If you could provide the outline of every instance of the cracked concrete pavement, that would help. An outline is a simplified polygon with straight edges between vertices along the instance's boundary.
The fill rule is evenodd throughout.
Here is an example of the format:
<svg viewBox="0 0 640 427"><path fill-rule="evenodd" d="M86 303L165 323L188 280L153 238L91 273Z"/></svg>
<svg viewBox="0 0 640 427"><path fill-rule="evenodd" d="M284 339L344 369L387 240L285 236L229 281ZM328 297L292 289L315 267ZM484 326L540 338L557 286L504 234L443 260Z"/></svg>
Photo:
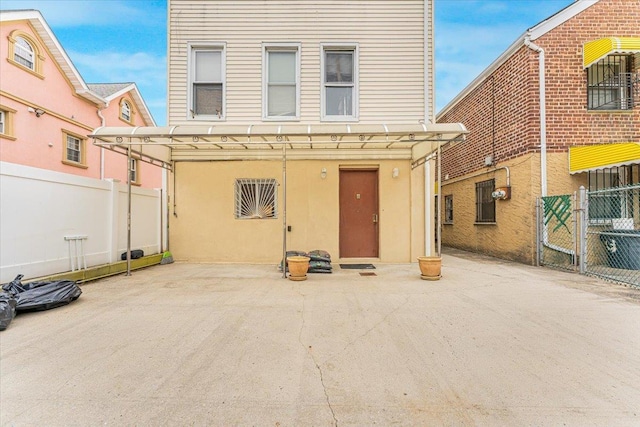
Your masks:
<svg viewBox="0 0 640 427"><path fill-rule="evenodd" d="M225 425L289 426L406 425L640 425L640 291L578 275L517 264L454 250L445 250L442 280L434 282L420 280L417 264L376 265L376 276L362 277L357 270L335 270L333 274L314 274L305 282L284 281L274 266L260 265L173 264L153 267L83 285L83 296L71 305L48 311L18 315L8 329L0 334L0 425Z"/></svg>

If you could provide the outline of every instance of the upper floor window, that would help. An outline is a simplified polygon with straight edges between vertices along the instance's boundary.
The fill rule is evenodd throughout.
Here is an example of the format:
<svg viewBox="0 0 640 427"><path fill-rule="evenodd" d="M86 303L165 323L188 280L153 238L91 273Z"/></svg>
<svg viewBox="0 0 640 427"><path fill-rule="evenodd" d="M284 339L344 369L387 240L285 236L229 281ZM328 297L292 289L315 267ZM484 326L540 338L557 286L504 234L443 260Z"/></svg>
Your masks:
<svg viewBox="0 0 640 427"><path fill-rule="evenodd" d="M495 212L495 201L492 196L496 180L492 179L476 183L476 223L492 223L496 221Z"/></svg>
<svg viewBox="0 0 640 427"><path fill-rule="evenodd" d="M19 66L37 76L43 79L42 70L42 62L45 58L39 54L38 47L34 40L26 33L19 30L14 30L8 38L9 42L8 59L9 62Z"/></svg>
<svg viewBox="0 0 640 427"><path fill-rule="evenodd" d="M4 134L5 132L5 128L6 116L4 111L0 110L0 134Z"/></svg>
<svg viewBox="0 0 640 427"><path fill-rule="evenodd" d="M332 46L327 45L322 48L322 120L357 120L358 98L358 55L357 45L350 45Z"/></svg>
<svg viewBox="0 0 640 427"><path fill-rule="evenodd" d="M633 108L634 104L634 55L609 55L597 62L587 68L588 92L588 110L629 110Z"/></svg>
<svg viewBox="0 0 640 427"><path fill-rule="evenodd" d="M73 166L86 168L85 138L78 135L65 131L63 133L64 148L63 163Z"/></svg>
<svg viewBox="0 0 640 427"><path fill-rule="evenodd" d="M300 104L299 65L299 45L285 44L287 45L264 45L264 63L263 118L278 120L292 120L299 119Z"/></svg>
<svg viewBox="0 0 640 427"><path fill-rule="evenodd" d="M132 111L131 106L128 101L124 100L121 102L120 111L120 117L124 120L128 122L131 122L132 116Z"/></svg>
<svg viewBox="0 0 640 427"><path fill-rule="evenodd" d="M224 46L192 46L191 51L189 77L189 117L196 119L217 120L225 118L225 67Z"/></svg>
<svg viewBox="0 0 640 427"><path fill-rule="evenodd" d="M32 70L35 70L35 60L34 49L28 41L22 37L16 37L16 40L14 48L14 60L24 66Z"/></svg>

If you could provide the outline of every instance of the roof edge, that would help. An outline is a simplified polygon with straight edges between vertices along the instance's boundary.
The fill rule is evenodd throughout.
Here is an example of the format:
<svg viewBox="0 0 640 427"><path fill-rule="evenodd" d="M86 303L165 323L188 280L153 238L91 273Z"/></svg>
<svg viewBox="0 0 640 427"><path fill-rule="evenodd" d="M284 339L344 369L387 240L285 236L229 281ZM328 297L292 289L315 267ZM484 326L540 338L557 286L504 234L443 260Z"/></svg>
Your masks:
<svg viewBox="0 0 640 427"><path fill-rule="evenodd" d="M436 118L436 122L445 114L450 111L453 107L481 84L498 68L503 64L524 45L527 39L532 41L537 39L600 1L601 0L575 0L575 2L567 6L548 18L535 25L527 30L520 36L495 60L470 83L437 113Z"/></svg>

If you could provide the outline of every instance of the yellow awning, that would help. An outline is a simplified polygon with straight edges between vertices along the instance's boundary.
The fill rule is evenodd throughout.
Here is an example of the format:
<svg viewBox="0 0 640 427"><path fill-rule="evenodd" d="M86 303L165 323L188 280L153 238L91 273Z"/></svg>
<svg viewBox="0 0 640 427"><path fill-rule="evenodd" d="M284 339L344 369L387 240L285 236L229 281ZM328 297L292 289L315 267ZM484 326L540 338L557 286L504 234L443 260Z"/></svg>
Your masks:
<svg viewBox="0 0 640 427"><path fill-rule="evenodd" d="M630 143L620 143L600 145L580 146L572 146L569 150L569 155L570 173L573 174L588 171L613 167L632 164L640 164L640 143L628 142Z"/></svg>
<svg viewBox="0 0 640 427"><path fill-rule="evenodd" d="M640 52L640 37L608 37L585 43L583 49L583 66L586 68L608 55L611 54L615 54L636 53Z"/></svg>

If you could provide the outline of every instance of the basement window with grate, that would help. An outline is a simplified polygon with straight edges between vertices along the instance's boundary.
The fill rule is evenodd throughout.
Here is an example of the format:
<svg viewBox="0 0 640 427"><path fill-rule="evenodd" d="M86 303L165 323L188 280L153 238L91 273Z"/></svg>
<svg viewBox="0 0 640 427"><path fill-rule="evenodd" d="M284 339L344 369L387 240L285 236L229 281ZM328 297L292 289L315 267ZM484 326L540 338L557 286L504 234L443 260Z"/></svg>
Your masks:
<svg viewBox="0 0 640 427"><path fill-rule="evenodd" d="M241 179L236 179L235 188L235 219L260 219L277 218L277 201L276 197L277 191L277 181L274 179Z"/></svg>

